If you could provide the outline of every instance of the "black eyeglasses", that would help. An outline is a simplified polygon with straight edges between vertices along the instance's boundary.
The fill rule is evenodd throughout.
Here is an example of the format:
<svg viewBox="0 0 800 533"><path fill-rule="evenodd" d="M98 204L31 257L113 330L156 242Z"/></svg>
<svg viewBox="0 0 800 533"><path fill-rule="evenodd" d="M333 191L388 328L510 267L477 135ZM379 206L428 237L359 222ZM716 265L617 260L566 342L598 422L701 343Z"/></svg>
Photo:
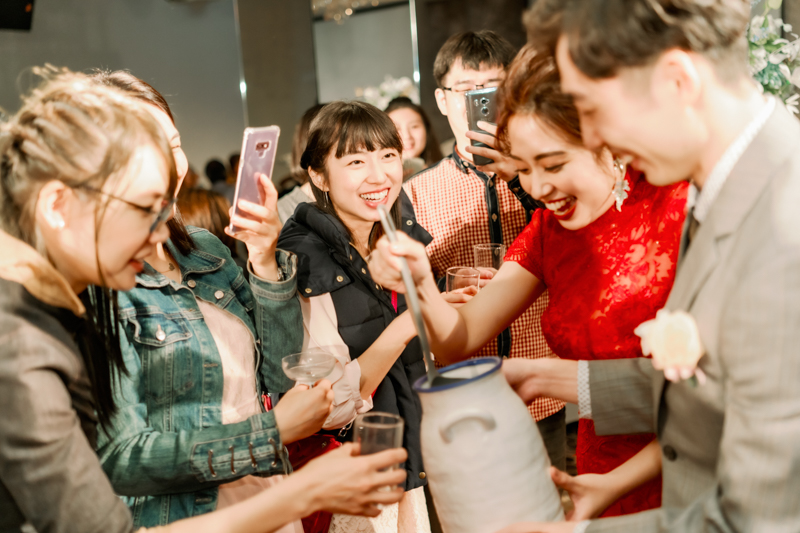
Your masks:
<svg viewBox="0 0 800 533"><path fill-rule="evenodd" d="M156 217L149 229L150 235L157 230L161 225L167 221L172 213L172 209L177 200L175 197L166 202L162 208L157 210L151 207L143 206L93 187L83 184L73 187L102 195L107 197L124 203L143 212L144 212Z"/></svg>
<svg viewBox="0 0 800 533"><path fill-rule="evenodd" d="M451 87L442 87L442 90L446 91L450 91L459 94L463 94L469 91L480 89L489 88L494 88L499 87L502 81L498 80L496 81L491 81L484 84L457 84Z"/></svg>

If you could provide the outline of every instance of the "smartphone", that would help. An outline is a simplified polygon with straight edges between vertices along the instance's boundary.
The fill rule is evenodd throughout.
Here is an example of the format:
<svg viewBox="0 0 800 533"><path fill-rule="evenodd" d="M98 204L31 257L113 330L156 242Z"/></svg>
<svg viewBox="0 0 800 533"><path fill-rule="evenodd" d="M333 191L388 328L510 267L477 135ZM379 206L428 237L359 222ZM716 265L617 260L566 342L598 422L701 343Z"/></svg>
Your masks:
<svg viewBox="0 0 800 533"><path fill-rule="evenodd" d="M469 130L482 133L488 133L477 126L477 121L483 121L495 124L496 118L496 96L498 87L472 90L465 93L468 123ZM493 160L483 156L473 154L473 160L475 164L479 166L491 164ZM485 144L475 140L471 140L471 146L491 148Z"/></svg>
<svg viewBox="0 0 800 533"><path fill-rule="evenodd" d="M264 174L271 179L277 152L277 147L280 131L279 126L265 126L267 127L246 128L244 132L233 205L233 214L247 218L252 218L246 213L238 209L238 201L242 199L263 205L264 198L261 197L258 181L258 175ZM230 229L235 232L240 229L231 222Z"/></svg>

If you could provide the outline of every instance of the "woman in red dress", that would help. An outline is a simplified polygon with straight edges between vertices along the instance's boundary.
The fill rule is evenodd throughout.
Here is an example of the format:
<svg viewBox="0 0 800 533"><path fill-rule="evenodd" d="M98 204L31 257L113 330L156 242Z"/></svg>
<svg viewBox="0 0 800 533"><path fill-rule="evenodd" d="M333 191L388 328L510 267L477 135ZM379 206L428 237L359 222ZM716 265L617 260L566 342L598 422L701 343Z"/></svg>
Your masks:
<svg viewBox="0 0 800 533"><path fill-rule="evenodd" d="M633 330L663 307L673 283L688 190L685 183L669 187L654 187L638 172L626 168L606 149L594 153L582 146L579 117L569 97L560 92L558 73L552 60L524 47L511 66L502 89L499 123L501 145L517 163L521 183L527 192L544 204L508 251L505 263L495 276L472 300L457 310L446 306L433 283L423 248L404 241L390 248L387 242L381 243L370 264L374 279L386 287L403 291L395 255L406 255L421 297L433 351L441 362L452 363L469 357L510 323L547 288L551 299L542 319L542 329L549 345L562 360L507 361L503 369L511 376L520 364L529 377L533 368L540 379L514 383L522 395L546 395L577 403L577 361L642 357L640 342ZM564 474L555 474L553 479L569 488L580 512L574 518L592 517L605 509L603 516L628 514L661 506L660 452L652 434L597 437L591 419L580 418L576 456L579 474L591 474L570 480ZM492 139L485 135L479 139L491 145ZM560 381L552 377L559 375L569 377ZM592 476L612 472L612 476Z"/></svg>

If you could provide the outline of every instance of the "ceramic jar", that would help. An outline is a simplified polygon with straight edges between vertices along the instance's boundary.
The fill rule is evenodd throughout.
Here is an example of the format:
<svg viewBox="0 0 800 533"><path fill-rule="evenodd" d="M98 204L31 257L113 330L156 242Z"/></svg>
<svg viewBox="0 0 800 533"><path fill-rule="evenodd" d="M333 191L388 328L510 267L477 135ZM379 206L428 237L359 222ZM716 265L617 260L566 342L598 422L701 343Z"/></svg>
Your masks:
<svg viewBox="0 0 800 533"><path fill-rule="evenodd" d="M501 360L495 356L470 360L446 367L440 371L446 377L462 378L462 381L428 388L425 376L413 384L422 402L421 444L424 464L437 512L445 533L492 533L513 523L527 521L558 521L564 519L559 494L549 475L550 462L541 435L525 404L508 384L501 370Z"/></svg>

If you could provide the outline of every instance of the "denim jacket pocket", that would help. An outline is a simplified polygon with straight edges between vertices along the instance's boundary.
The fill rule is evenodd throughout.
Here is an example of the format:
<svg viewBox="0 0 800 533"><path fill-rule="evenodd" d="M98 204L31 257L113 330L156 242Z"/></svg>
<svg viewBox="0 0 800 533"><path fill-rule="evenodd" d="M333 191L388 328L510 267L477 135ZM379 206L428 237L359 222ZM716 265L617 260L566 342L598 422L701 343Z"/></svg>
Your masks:
<svg viewBox="0 0 800 533"><path fill-rule="evenodd" d="M123 316L123 322L130 338L140 357L145 381L145 394L148 401L160 404L169 403L173 396L181 394L194 387L193 372L192 350L188 343L193 335L189 328L187 319L181 315L170 315L150 309L139 310L135 315Z"/></svg>

